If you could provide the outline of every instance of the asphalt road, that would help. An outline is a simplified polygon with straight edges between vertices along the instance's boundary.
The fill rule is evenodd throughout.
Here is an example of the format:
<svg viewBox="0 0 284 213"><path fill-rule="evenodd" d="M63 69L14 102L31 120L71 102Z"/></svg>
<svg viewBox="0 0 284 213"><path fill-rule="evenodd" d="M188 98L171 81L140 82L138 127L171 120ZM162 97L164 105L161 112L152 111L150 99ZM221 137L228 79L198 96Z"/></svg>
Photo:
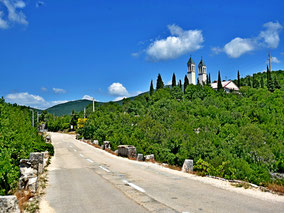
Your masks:
<svg viewBox="0 0 284 213"><path fill-rule="evenodd" d="M55 133L51 133L53 143L55 147L55 156L52 160L48 170L49 182L44 200L45 205L41 205L41 212L92 212L162 212L255 212L283 212L284 208L284 199L280 198L273 200L272 194L261 192L255 193L250 191L244 192L244 189L234 189L230 190L200 181L198 177L169 169L150 163L134 161L112 155L106 152L74 139L74 136L65 134ZM47 204L49 208L45 208Z"/></svg>

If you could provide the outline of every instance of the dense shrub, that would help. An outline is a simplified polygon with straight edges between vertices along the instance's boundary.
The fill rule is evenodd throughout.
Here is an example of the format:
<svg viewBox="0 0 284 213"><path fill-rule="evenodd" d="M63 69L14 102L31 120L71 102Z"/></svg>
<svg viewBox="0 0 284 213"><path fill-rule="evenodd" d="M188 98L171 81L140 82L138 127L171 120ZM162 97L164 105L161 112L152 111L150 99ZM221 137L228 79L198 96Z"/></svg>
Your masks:
<svg viewBox="0 0 284 213"><path fill-rule="evenodd" d="M0 101L0 170L0 195L10 194L13 193L17 186L19 175L19 168L18 168L20 160L21 159L29 158L30 152L35 152L48 151L52 154L54 153L52 144L46 144L43 139L38 133L37 129L32 126L31 113L29 109L25 107L22 107L5 103L3 98Z"/></svg>

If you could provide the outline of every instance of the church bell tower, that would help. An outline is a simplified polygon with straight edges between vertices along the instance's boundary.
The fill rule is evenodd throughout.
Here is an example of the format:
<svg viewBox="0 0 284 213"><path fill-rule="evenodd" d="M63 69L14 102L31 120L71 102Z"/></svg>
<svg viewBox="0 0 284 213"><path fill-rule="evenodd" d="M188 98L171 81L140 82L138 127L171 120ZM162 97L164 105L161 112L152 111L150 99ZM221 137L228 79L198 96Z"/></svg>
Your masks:
<svg viewBox="0 0 284 213"><path fill-rule="evenodd" d="M202 57L201 60L198 66L198 80L201 85L205 84L207 79L207 77L206 73L207 69L205 63L204 64Z"/></svg>
<svg viewBox="0 0 284 213"><path fill-rule="evenodd" d="M190 58L187 64L187 72L188 76L189 84L194 84L194 85L196 84L195 71L195 64L190 55Z"/></svg>

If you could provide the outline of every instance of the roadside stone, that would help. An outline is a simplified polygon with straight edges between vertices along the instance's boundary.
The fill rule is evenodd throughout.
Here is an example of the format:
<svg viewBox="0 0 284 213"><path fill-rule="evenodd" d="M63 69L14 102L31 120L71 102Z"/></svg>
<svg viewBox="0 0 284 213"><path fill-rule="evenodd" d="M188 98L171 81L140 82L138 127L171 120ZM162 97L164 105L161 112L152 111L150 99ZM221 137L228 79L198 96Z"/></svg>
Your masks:
<svg viewBox="0 0 284 213"><path fill-rule="evenodd" d="M155 159L154 158L154 154L149 154L151 155L145 155L145 160L148 161L154 161Z"/></svg>
<svg viewBox="0 0 284 213"><path fill-rule="evenodd" d="M78 140L80 136L79 134L76 134L76 139Z"/></svg>
<svg viewBox="0 0 284 213"><path fill-rule="evenodd" d="M111 144L110 143L112 142L108 141L104 141L104 148L107 149L111 149Z"/></svg>
<svg viewBox="0 0 284 213"><path fill-rule="evenodd" d="M137 157L137 161L143 161L143 154L138 153Z"/></svg>
<svg viewBox="0 0 284 213"><path fill-rule="evenodd" d="M118 150L115 150L115 154L118 155Z"/></svg>
<svg viewBox="0 0 284 213"><path fill-rule="evenodd" d="M18 205L18 201L16 196L12 195L13 196L0 196L0 212L3 213L1 212L10 213L20 213L19 207Z"/></svg>
<svg viewBox="0 0 284 213"><path fill-rule="evenodd" d="M189 173L187 172L192 172L193 170L193 160L189 159L186 159L184 162L182 169L182 172Z"/></svg>
<svg viewBox="0 0 284 213"><path fill-rule="evenodd" d="M127 145L119 145L118 148L118 156L126 157L131 158L136 158L136 148L135 146Z"/></svg>
<svg viewBox="0 0 284 213"><path fill-rule="evenodd" d="M46 144L47 143L50 143L51 142L51 138L50 135L47 135L45 139Z"/></svg>
<svg viewBox="0 0 284 213"><path fill-rule="evenodd" d="M37 169L38 173L41 174L43 173L43 168L44 154L39 152L32 152L34 153L30 153L30 157L31 167L35 169Z"/></svg>
<svg viewBox="0 0 284 213"><path fill-rule="evenodd" d="M97 140L93 140L92 144L99 145L99 141Z"/></svg>
<svg viewBox="0 0 284 213"><path fill-rule="evenodd" d="M32 177L34 178L29 178L28 181L27 186L30 191L31 189L31 192L36 193L38 186L38 177Z"/></svg>
<svg viewBox="0 0 284 213"><path fill-rule="evenodd" d="M49 155L48 151L42 152L43 154L43 168L47 166L48 158L49 160Z"/></svg>

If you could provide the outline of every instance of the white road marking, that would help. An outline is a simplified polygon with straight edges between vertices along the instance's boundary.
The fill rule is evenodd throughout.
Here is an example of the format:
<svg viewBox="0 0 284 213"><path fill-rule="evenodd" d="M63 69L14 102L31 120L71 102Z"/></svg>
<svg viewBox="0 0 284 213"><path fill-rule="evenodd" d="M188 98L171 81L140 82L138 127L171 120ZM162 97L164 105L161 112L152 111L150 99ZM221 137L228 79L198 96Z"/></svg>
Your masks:
<svg viewBox="0 0 284 213"><path fill-rule="evenodd" d="M82 154L79 155L83 158L84 158L84 155Z"/></svg>
<svg viewBox="0 0 284 213"><path fill-rule="evenodd" d="M95 162L90 159L85 159L91 163L92 163Z"/></svg>
<svg viewBox="0 0 284 213"><path fill-rule="evenodd" d="M111 171L102 166L100 166L98 167L109 173Z"/></svg>
<svg viewBox="0 0 284 213"><path fill-rule="evenodd" d="M145 190L142 188L134 184L127 181L128 180L123 180L124 183L139 191L143 193L145 193Z"/></svg>
<svg viewBox="0 0 284 213"><path fill-rule="evenodd" d="M74 149L73 148L74 152L78 152L76 151L78 150Z"/></svg>

